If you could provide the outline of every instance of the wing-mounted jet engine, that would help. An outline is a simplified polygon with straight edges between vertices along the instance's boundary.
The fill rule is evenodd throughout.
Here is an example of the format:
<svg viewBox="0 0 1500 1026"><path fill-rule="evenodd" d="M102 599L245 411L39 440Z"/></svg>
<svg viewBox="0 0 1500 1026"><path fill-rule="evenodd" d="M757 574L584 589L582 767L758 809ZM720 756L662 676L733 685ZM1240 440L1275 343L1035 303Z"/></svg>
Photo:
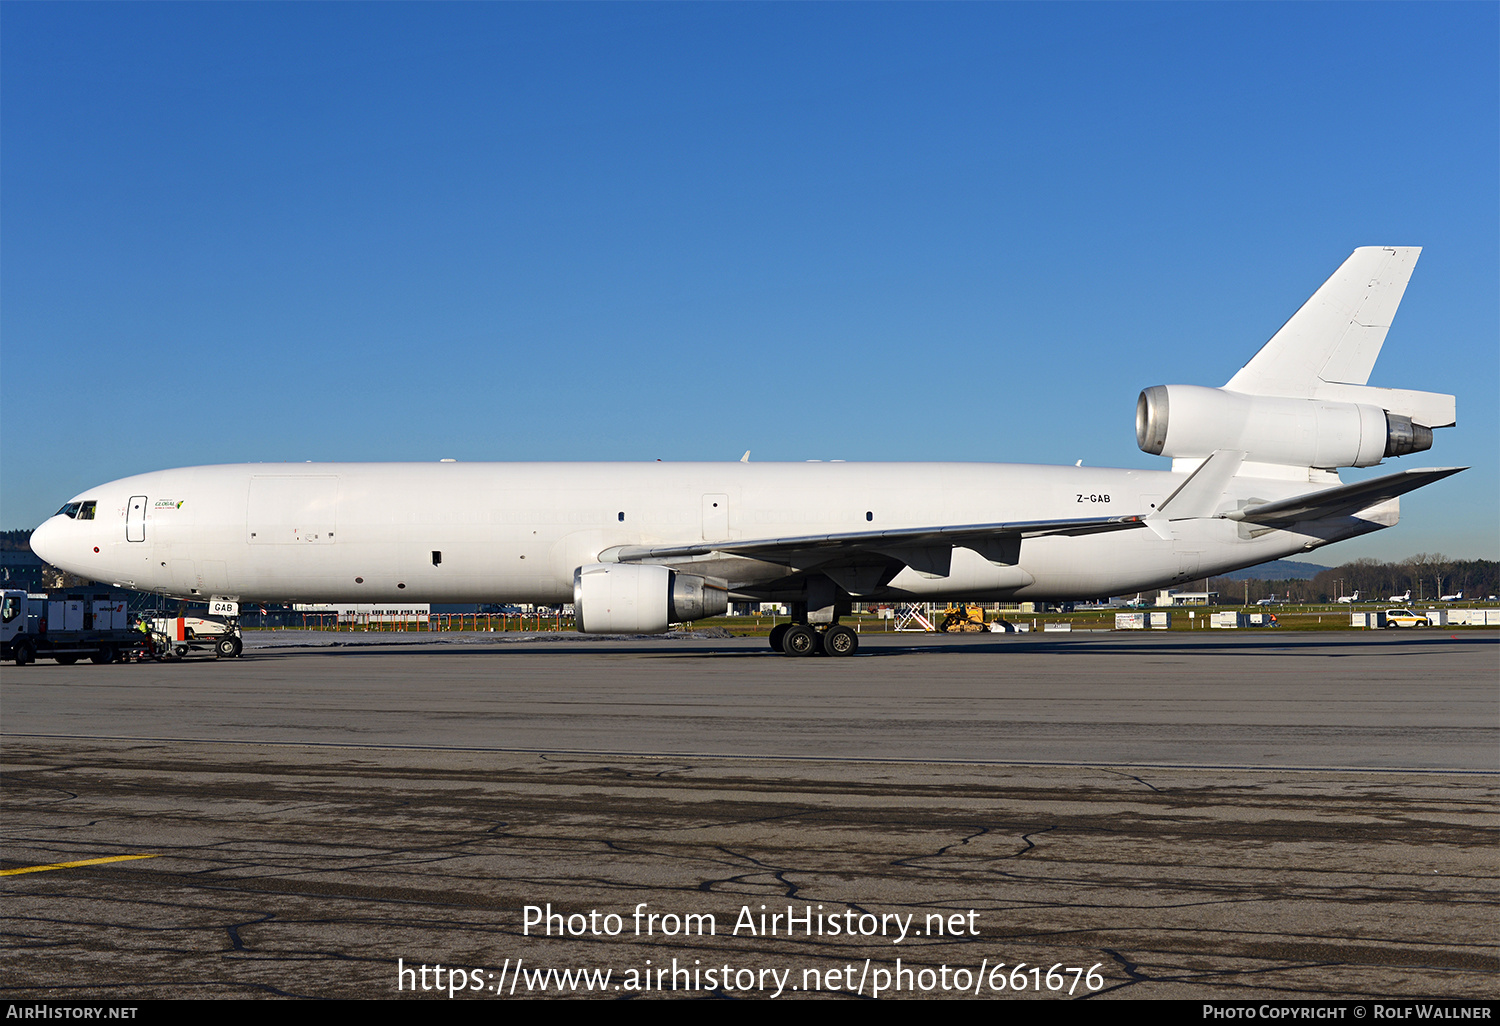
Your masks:
<svg viewBox="0 0 1500 1026"><path fill-rule="evenodd" d="M574 572L574 606L578 630L590 633L661 633L674 623L682 623L725 614L728 602L728 590L725 582L672 570L664 566L614 563L583 566Z"/></svg>

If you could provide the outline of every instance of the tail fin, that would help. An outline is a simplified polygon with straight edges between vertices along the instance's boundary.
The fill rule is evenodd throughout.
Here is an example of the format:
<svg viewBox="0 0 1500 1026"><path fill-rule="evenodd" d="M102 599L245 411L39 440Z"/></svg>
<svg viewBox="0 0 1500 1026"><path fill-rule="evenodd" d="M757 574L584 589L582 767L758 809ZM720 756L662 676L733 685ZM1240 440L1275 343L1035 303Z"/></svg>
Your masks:
<svg viewBox="0 0 1500 1026"><path fill-rule="evenodd" d="M1453 396L1409 390L1376 388L1366 385L1420 253L1420 247L1365 247L1355 250L1343 264L1224 387L1243 394L1371 404L1427 427L1452 426L1456 421L1456 404Z"/></svg>
<svg viewBox="0 0 1500 1026"><path fill-rule="evenodd" d="M1424 451L1433 446L1432 430L1456 423L1456 401L1453 395L1373 387L1367 383L1420 252L1416 247L1369 247L1356 250L1296 313L1222 389L1179 385L1150 387L1142 392L1137 404L1137 442L1144 451L1173 458L1200 461L1219 451L1239 453L1244 465L1266 474L1266 467L1313 471L1372 466L1386 458Z"/></svg>
<svg viewBox="0 0 1500 1026"><path fill-rule="evenodd" d="M1313 399L1315 382L1329 382L1366 385L1420 253L1420 247L1365 247L1355 250L1343 264L1224 387L1244 393Z"/></svg>

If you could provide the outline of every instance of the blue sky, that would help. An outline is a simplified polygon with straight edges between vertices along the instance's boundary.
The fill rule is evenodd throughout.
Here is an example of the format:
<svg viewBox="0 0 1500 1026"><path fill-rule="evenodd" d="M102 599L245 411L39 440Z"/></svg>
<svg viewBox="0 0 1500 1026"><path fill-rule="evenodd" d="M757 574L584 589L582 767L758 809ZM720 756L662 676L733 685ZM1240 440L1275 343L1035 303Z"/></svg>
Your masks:
<svg viewBox="0 0 1500 1026"><path fill-rule="evenodd" d="M1134 446L1135 394L1155 383L1223 384L1357 245L1423 245L1424 252L1371 383L1458 393L1459 427L1439 433L1434 450L1385 467L1473 464L1473 470L1404 499L1400 527L1318 552L1324 562L1427 552L1500 559L1500 8L1493 4L6 4L0 7L0 525L32 527L74 493L105 480L175 465L284 460L738 459L965 460L1159 467Z"/></svg>

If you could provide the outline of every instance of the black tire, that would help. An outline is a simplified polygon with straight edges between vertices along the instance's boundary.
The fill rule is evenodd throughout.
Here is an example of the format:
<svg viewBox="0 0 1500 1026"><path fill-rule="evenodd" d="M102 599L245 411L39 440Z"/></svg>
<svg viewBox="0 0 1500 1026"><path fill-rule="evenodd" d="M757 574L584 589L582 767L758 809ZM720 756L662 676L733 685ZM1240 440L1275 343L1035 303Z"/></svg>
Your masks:
<svg viewBox="0 0 1500 1026"><path fill-rule="evenodd" d="M243 648L242 639L237 636L233 638L233 655L237 658L241 656Z"/></svg>
<svg viewBox="0 0 1500 1026"><path fill-rule="evenodd" d="M104 647L89 657L95 665L105 665L110 664L116 661L116 655L113 647Z"/></svg>
<svg viewBox="0 0 1500 1026"><path fill-rule="evenodd" d="M236 639L229 637L224 637L217 641L215 645L215 651L216 657L223 658L234 658L238 653L236 645Z"/></svg>
<svg viewBox="0 0 1500 1026"><path fill-rule="evenodd" d="M822 638L823 651L828 655L838 657L846 657L854 655L859 649L859 637L853 630L845 626L837 625L827 629Z"/></svg>
<svg viewBox="0 0 1500 1026"><path fill-rule="evenodd" d="M782 652L782 642L787 631L792 625L789 623L774 626L769 633L769 639L770 647L777 652Z"/></svg>
<svg viewBox="0 0 1500 1026"><path fill-rule="evenodd" d="M68 666L74 665L77 661L79 657L76 653L55 654L54 659L59 665Z"/></svg>
<svg viewBox="0 0 1500 1026"><path fill-rule="evenodd" d="M34 661L34 655L29 645L25 644L18 644L14 651L14 657L15 665L22 666Z"/></svg>
<svg viewBox="0 0 1500 1026"><path fill-rule="evenodd" d="M820 635L812 628L802 624L790 625L782 640L782 650L786 655L798 657L813 656L818 655L822 648Z"/></svg>

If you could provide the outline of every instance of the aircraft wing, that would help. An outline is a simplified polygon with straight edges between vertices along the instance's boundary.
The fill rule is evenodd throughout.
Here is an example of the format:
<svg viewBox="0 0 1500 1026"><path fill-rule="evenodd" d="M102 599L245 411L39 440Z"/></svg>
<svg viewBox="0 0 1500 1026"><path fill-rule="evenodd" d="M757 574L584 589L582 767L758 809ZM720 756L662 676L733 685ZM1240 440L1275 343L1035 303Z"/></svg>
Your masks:
<svg viewBox="0 0 1500 1026"><path fill-rule="evenodd" d="M1282 525L1332 517L1347 516L1457 473L1468 467L1415 469L1361 482L1327 489L1283 500L1256 505L1224 514L1227 519L1257 524Z"/></svg>
<svg viewBox="0 0 1500 1026"><path fill-rule="evenodd" d="M611 558L620 562L693 557L717 553L805 567L822 559L831 560L864 553L889 556L907 563L906 554L935 547L962 546L972 548L993 562L1014 563L1020 539L1048 535L1081 535L1140 527L1144 519L1138 515L1103 518L1081 518L913 528L810 535L748 540L724 540L662 546L621 546L601 554L601 559Z"/></svg>

